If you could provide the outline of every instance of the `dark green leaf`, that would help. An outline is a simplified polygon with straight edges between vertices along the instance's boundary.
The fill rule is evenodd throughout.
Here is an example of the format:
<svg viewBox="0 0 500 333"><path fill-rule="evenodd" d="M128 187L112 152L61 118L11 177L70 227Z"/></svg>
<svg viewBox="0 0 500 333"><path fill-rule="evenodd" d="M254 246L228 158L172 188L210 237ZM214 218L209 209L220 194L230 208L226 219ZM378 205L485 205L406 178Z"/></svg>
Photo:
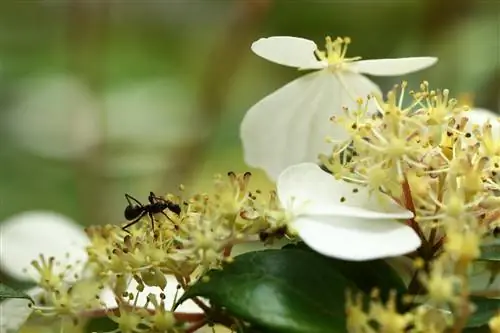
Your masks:
<svg viewBox="0 0 500 333"><path fill-rule="evenodd" d="M470 316L466 326L469 327L479 327L484 325L488 323L488 321L500 311L500 299L495 299L480 297L471 297L471 301L475 304L476 308L475 312Z"/></svg>
<svg viewBox="0 0 500 333"><path fill-rule="evenodd" d="M346 261L330 258L330 265L343 275L348 280L356 285L359 289L368 294L373 288L377 287L381 292L382 297L385 298L389 290L394 289L401 295L407 291L405 284L398 274L393 270L391 266L382 260L375 260L358 262L350 261ZM313 251L302 242L297 244L290 244L283 247L283 249L297 249Z"/></svg>
<svg viewBox="0 0 500 333"><path fill-rule="evenodd" d="M0 301L7 299L16 298L27 299L32 301L31 297L21 291L13 289L10 287L2 283L0 283Z"/></svg>
<svg viewBox="0 0 500 333"><path fill-rule="evenodd" d="M463 331L463 333L491 333L491 331L488 325L484 325L484 326L477 327L473 327L465 328Z"/></svg>
<svg viewBox="0 0 500 333"><path fill-rule="evenodd" d="M344 305L346 288L353 288L352 284L343 276L337 272L330 259L313 252L291 249L286 251L280 250L268 250L246 253L235 258L234 262L226 265L223 270L208 272L208 282L199 282L188 289L179 302L195 296L206 297L215 305L224 307L230 313L261 328L266 332L304 333L345 332L345 314Z"/></svg>

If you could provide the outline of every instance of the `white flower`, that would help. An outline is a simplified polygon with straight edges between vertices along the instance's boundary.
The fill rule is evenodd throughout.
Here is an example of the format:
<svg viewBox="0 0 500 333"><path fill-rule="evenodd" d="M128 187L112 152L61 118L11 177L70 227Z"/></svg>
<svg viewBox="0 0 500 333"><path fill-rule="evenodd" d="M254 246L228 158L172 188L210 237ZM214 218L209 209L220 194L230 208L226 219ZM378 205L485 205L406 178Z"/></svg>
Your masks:
<svg viewBox="0 0 500 333"><path fill-rule="evenodd" d="M73 273L81 273L87 258L85 247L91 243L82 228L69 218L53 212L33 211L16 215L3 222L0 226L1 249L0 256L0 269L15 278L22 280L27 280L36 278L37 271L31 266L31 262L37 259L41 253L47 258L53 256L62 263L57 267L62 271L71 273L66 276L70 279ZM0 303L0 332L16 331L30 316L32 309L28 307L29 301L22 299L9 299ZM146 302L146 296L150 293L158 295L162 292L166 295L165 304L167 310L171 308L176 291L181 297L182 290L177 291L177 280L172 276L167 276L167 287L163 291L157 287L146 287L140 296L137 306L144 306ZM110 290L105 289L99 297L105 307L111 309L117 307L114 295ZM203 311L193 302L189 300L181 304L176 310L180 312L200 313ZM35 297L42 290L37 287L26 291L30 296ZM128 290L135 295L136 287L135 280L129 284ZM72 268L68 270L66 265L71 263Z"/></svg>
<svg viewBox="0 0 500 333"><path fill-rule="evenodd" d="M333 116L339 117L342 113L342 107L357 108L356 98L364 98L373 93L381 94L380 88L362 74L385 76L401 75L424 69L436 63L437 59L430 57L366 60L345 57L349 39L337 39L333 41L327 38L326 52L320 52L313 41L295 37L278 36L260 39L252 44L252 51L267 60L283 65L308 70L317 70L293 81L267 96L248 110L241 125L241 136L243 143L245 159L248 165L264 169L273 180L288 166L298 163L316 161L318 154L328 152L331 148L326 139L328 137L337 140L344 140L347 134L340 126L334 127L328 120ZM369 106L369 111L375 111L375 106Z"/></svg>
<svg viewBox="0 0 500 333"><path fill-rule="evenodd" d="M288 168L280 175L277 181L277 190L280 202L291 215L291 225L306 244L313 249L321 254L346 260L360 261L397 256L416 250L420 246L421 240L413 229L394 219L409 219L413 217L413 213L400 206L389 197L381 193L370 195L368 189L335 178L322 170L316 165L312 163L302 163Z"/></svg>

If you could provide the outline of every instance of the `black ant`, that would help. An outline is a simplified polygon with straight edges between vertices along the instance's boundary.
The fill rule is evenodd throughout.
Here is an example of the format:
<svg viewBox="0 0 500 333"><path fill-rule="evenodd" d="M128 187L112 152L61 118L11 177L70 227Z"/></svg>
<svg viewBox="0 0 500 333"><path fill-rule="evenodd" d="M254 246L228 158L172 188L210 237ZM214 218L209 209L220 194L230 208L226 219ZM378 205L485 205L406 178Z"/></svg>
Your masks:
<svg viewBox="0 0 500 333"><path fill-rule="evenodd" d="M288 230L286 226L282 226L272 231L263 231L259 233L259 239L263 242L265 242L272 238L275 238L280 239L286 236L287 230Z"/></svg>
<svg viewBox="0 0 500 333"><path fill-rule="evenodd" d="M136 199L128 194L125 194L125 197L128 202L128 206L125 208L124 215L127 220L131 222L121 228L126 231L127 228L133 225L139 221L143 217L147 214L150 218L152 226L154 232L154 219L153 215L158 213L162 214L170 220L171 220L168 216L163 210L168 209L178 215L180 214L181 210L180 206L172 202L173 201L166 200L157 196L151 191L148 197L149 204L144 205Z"/></svg>

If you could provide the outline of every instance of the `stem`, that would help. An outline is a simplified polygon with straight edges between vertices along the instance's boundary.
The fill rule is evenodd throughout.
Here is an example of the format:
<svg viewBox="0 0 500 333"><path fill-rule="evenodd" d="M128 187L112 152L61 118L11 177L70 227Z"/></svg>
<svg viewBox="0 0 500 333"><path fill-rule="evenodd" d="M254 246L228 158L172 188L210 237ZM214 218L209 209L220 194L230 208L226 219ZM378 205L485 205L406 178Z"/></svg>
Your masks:
<svg viewBox="0 0 500 333"><path fill-rule="evenodd" d="M500 297L500 290L484 290L480 291L471 292L470 295L470 296L474 296L492 298L496 298Z"/></svg>
<svg viewBox="0 0 500 333"><path fill-rule="evenodd" d="M411 295L420 295L422 294L422 290L424 289L421 282L419 281L418 276L420 274L421 270L417 269L414 274L408 286L408 293Z"/></svg>
<svg viewBox="0 0 500 333"><path fill-rule="evenodd" d="M470 309L469 300L469 290L467 280L467 271L468 261L459 261L457 264L455 269L456 275L461 276L462 280L461 292L460 297L461 299L459 305L457 306L458 310L458 316L457 314L458 319L452 329L452 333L458 333L462 332L464 328L471 313Z"/></svg>
<svg viewBox="0 0 500 333"><path fill-rule="evenodd" d="M200 328L204 326L208 323L206 320L202 320L202 321L195 323L184 331L187 333L192 333L196 331Z"/></svg>
<svg viewBox="0 0 500 333"><path fill-rule="evenodd" d="M442 247L445 239L445 236L443 236L433 245L431 251L434 256Z"/></svg>
<svg viewBox="0 0 500 333"><path fill-rule="evenodd" d="M80 316L86 318L96 318L105 317L109 314L119 315L120 310L118 307L113 309L100 309L87 311L80 313ZM205 319L206 315L203 313L194 313L176 312L172 312L176 320L187 322L198 322ZM146 311L150 314L154 314L155 310L143 308L140 309Z"/></svg>
<svg viewBox="0 0 500 333"><path fill-rule="evenodd" d="M406 208L412 212L415 217L416 211L415 206L412 198L411 191L408 181L407 182L406 178L402 184L402 188L404 199L404 203ZM410 227L417 233L422 242L422 248L428 248L429 244L426 239L424 234L417 222L416 223L415 218L411 218L407 222Z"/></svg>
<svg viewBox="0 0 500 333"><path fill-rule="evenodd" d="M223 254L224 258L226 258L230 256L232 249L233 246L231 245L229 245L225 247L224 250Z"/></svg>
<svg viewBox="0 0 500 333"><path fill-rule="evenodd" d="M210 312L211 310L211 308L207 306L197 297L194 297L190 299L197 305L206 313ZM176 275L176 277L179 283L184 291L187 287L187 285L183 277L179 275Z"/></svg>

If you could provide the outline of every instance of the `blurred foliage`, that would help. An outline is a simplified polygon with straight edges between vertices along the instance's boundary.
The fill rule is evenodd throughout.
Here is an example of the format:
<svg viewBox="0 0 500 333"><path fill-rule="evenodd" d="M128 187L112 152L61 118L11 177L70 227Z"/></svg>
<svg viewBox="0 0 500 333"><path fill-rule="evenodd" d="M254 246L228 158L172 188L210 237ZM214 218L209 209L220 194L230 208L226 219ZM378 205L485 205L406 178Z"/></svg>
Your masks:
<svg viewBox="0 0 500 333"><path fill-rule="evenodd" d="M0 221L18 212L29 210L52 210L66 214L82 224L103 223L121 223L124 204L123 192L142 198L151 190L158 192L176 191L177 184L184 183L191 190L209 190L213 174L247 170L242 158L238 127L246 110L258 100L300 74L294 70L268 62L253 55L249 47L252 40L271 35L292 35L313 39L321 46L326 35L350 36L353 41L348 54L368 59L428 55L439 56L438 66L405 78L413 88L423 79L429 80L432 87L448 87L455 96L467 93L474 98L474 105L494 110L500 110L500 2L493 0L353 0L349 1L289 0L198 0L100 1L66 0L24 1L4 0L0 7ZM64 126L54 125L57 114L48 111L47 117L38 115L35 122L12 125L13 115L27 98L21 88L27 80L65 75L80 81L97 112L99 143L77 157L66 158L43 155L36 147L45 144L43 133L55 133ZM30 104L34 114L65 103L62 95ZM272 187L262 172L251 169L254 174L254 186L264 189ZM403 78L372 78L386 90ZM69 124L70 132L81 130L79 114L75 112L75 124ZM170 82L157 89L155 82ZM74 100L75 107L82 103Z"/></svg>

